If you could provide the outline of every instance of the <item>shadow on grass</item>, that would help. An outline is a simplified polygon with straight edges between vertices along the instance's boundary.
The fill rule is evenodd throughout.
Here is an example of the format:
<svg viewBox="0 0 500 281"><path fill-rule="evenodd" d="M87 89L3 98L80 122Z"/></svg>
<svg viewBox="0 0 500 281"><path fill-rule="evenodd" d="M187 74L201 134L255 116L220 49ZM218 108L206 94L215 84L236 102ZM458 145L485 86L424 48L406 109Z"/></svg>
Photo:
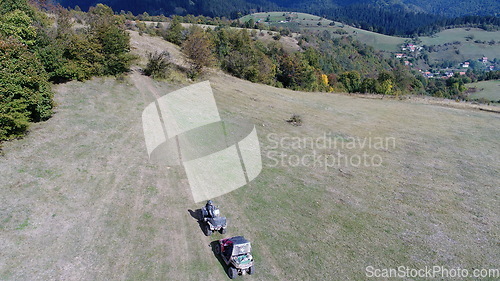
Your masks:
<svg viewBox="0 0 500 281"><path fill-rule="evenodd" d="M225 263L220 254L216 254L215 250L217 245L219 242L219 240L215 240L210 243L210 246L212 250L213 255L215 256L221 265L226 275L227 275L229 278L228 271L229 266Z"/></svg>
<svg viewBox="0 0 500 281"><path fill-rule="evenodd" d="M202 219L202 214L201 209L197 209L193 211L194 210L188 209L189 214L190 212L191 217L197 220L199 227L202 233L206 235L205 230L205 225Z"/></svg>

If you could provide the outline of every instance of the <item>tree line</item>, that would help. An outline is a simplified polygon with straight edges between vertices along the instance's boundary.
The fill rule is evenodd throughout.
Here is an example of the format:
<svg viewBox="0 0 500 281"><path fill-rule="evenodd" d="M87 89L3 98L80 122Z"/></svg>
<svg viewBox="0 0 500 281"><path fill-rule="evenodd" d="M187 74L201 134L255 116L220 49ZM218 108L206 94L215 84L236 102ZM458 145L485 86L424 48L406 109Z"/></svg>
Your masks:
<svg viewBox="0 0 500 281"><path fill-rule="evenodd" d="M116 75L127 70L133 58L129 53L129 37L124 28L124 18L115 15L110 7L99 4L87 13L71 11L55 6L35 6L24 0L3 0L0 5L0 141L21 137L27 130L31 122L45 121L52 116L54 104L51 84L73 80L85 80L95 76ZM86 22L79 28L74 27L75 12ZM47 16L47 12L56 15L55 19Z"/></svg>
<svg viewBox="0 0 500 281"><path fill-rule="evenodd" d="M405 37L430 35L445 28L453 26L475 26L486 29L498 28L500 18L494 14L494 7L485 4L480 1L470 1L451 6L448 1L432 1L432 3L422 3L427 9L416 9L404 4L396 4L386 5L382 2L374 1L355 2L349 1L276 1L256 0L252 1L244 0L220 0L216 1L196 0L187 1L181 0L164 1L150 0L137 1L133 0L109 0L104 2L119 10L130 11L135 14L147 13L149 15L203 15L203 16L236 19L246 14L258 12L283 11L288 11L309 13L364 29L388 35L405 36ZM78 3L88 6L87 1L61 0L62 5L74 5ZM434 8L439 5L442 7L437 10ZM436 12L429 14L428 9ZM457 9L461 9L463 11L458 14ZM451 14L446 12L455 9ZM471 13L473 15L463 16Z"/></svg>
<svg viewBox="0 0 500 281"><path fill-rule="evenodd" d="M258 29L260 25L256 23L242 23L235 21L189 16L183 17L175 16L167 24L169 28L158 28L158 24L147 26L138 22L139 31L161 36L168 41L180 46L193 65L189 74L192 79L201 73L203 68L209 66L218 67L230 74L240 78L255 82L302 91L316 91L362 93L389 95L417 94L456 99L466 99L465 84L486 79L494 79L496 72L469 72L464 76L457 76L447 79L436 79L428 78L404 65L398 60L386 57L372 47L355 40L350 36L334 37L328 32L306 31L297 38L301 51L287 52L280 41L281 36L292 36L291 31L284 28L273 31ZM193 23L220 23L212 28L202 29L195 24L189 28L183 28L181 24L184 20ZM271 34L274 40L268 42L259 38ZM255 29L236 29L231 26L243 27Z"/></svg>
<svg viewBox="0 0 500 281"><path fill-rule="evenodd" d="M195 25L184 29L180 23L183 18L176 16L171 21L168 28L160 29L155 26L144 27L143 32L161 36L168 41L180 45L192 64L191 77L196 77L205 66L216 66L234 76L254 82L303 91L351 92L370 93L389 95L425 93L424 77L416 74L393 58L385 58L383 54L349 36L334 37L328 32L309 32L301 35L298 40L301 51L287 52L279 40L281 36L291 36L290 32L283 29L275 31L239 29L231 28L231 24L204 29ZM272 34L274 40L267 42L259 38ZM151 66L157 66L156 62Z"/></svg>

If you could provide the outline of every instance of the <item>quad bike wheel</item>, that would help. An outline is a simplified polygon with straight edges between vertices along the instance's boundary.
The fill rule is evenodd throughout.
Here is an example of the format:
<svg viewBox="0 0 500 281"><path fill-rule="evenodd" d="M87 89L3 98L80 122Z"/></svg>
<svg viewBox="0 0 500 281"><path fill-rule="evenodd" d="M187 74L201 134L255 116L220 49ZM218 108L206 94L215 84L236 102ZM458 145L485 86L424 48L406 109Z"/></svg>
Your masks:
<svg viewBox="0 0 500 281"><path fill-rule="evenodd" d="M205 232L206 236L211 236L212 234L212 230L211 230L209 225L206 225L205 228Z"/></svg>
<svg viewBox="0 0 500 281"><path fill-rule="evenodd" d="M221 248L219 243L218 242L215 246L214 251L216 255L219 255L221 252Z"/></svg>

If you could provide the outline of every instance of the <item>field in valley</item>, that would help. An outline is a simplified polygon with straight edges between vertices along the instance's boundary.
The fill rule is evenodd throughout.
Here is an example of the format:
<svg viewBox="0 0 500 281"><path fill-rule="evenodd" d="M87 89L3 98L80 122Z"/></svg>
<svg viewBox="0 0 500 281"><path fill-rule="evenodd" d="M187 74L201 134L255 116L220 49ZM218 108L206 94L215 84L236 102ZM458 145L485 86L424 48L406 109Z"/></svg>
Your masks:
<svg viewBox="0 0 500 281"><path fill-rule="evenodd" d="M256 125L262 152L263 170L253 182L242 188L214 199L230 222L227 234L205 237L191 212L202 206L194 203L183 167L156 164L149 161L143 135L141 116L143 109L157 98L191 83L186 80L153 81L136 68L122 79L100 78L85 82L72 82L55 86L58 106L54 117L43 123L35 124L26 138L5 143L0 161L0 280L223 280L228 277L210 248L210 242L223 237L243 235L252 241L257 274L241 280L364 280L366 267L388 268L402 265L414 268L437 265L452 268L497 268L500 261L500 188L500 114L386 99L367 99L343 94L295 92L244 81L217 71L210 71L201 79L210 81L221 117L229 121L247 120ZM293 137L304 139L322 138L326 135L340 143L355 139L391 140L387 146L326 147L306 145L299 149L290 145ZM168 49L179 65L184 61L177 47L159 39L132 33L134 52L142 56L147 51ZM294 159L313 154L322 155L333 167L325 167L321 161L313 165L296 165ZM355 165L359 155L367 155L377 164ZM301 115L303 126L294 126L286 122L294 114ZM350 162L332 162L339 154ZM276 155L285 155L281 162L276 165ZM284 140L276 146L276 140Z"/></svg>

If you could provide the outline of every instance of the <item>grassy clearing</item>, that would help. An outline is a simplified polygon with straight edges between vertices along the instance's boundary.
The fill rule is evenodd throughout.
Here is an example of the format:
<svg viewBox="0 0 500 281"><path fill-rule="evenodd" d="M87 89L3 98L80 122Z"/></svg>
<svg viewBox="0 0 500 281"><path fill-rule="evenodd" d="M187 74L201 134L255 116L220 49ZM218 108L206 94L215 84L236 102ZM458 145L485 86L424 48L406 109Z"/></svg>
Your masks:
<svg viewBox="0 0 500 281"><path fill-rule="evenodd" d="M333 21L309 14L301 13L291 13L292 21L298 23L300 27L308 30L321 31L326 30L331 32L340 29L346 30L347 34L366 44L370 45L380 50L389 51L393 52L398 50L400 45L404 43L405 39L403 38L385 35L356 28L337 22L336 21L334 26L329 26ZM257 13L245 16L240 19L241 22L245 22L252 18L256 22L260 20L264 23L269 15L270 17L270 23L287 26L287 23L280 23L280 21L285 21L286 17L283 12L271 12L267 13ZM334 34L334 36L340 36L342 35ZM321 22L321 26L317 25Z"/></svg>
<svg viewBox="0 0 500 281"><path fill-rule="evenodd" d="M430 37L421 37L422 44L427 45L440 45L456 41L467 42L466 37L471 36L473 37L472 41L476 40L487 41L493 40L500 41L500 31L491 32L485 31L481 29L475 28L456 28L444 30Z"/></svg>
<svg viewBox="0 0 500 281"><path fill-rule="evenodd" d="M287 15L290 15L294 20L301 21L315 21L317 22L322 19L326 22L331 22L331 21L324 19L320 17L309 14L303 13L295 13L291 14L288 12L263 12L261 13L256 13L244 16L240 20L241 22L245 22L252 19L256 22L260 20L265 22L269 15L270 22L277 22L286 20Z"/></svg>
<svg viewBox="0 0 500 281"><path fill-rule="evenodd" d="M263 170L259 177L245 187L215 199L230 221L227 236L244 235L253 242L258 273L251 280L364 280L366 266L395 267L402 265L417 268L432 265L467 268L496 268L499 262L498 236L500 223L498 177L500 150L499 115L491 113L388 100L373 100L333 94L296 92L255 84L215 72L205 77L210 80L222 118L231 121L249 120L256 125L262 150ZM205 237L189 211L201 207L193 202L183 169L151 163L148 159L142 132L141 111L157 97L177 89L183 85L153 81L133 71L122 83L110 78L72 83L56 86L58 107L56 116L42 124L36 124L26 138L6 143L0 165L0 278L12 280L59 279L82 280L217 280L227 278L221 265L213 255L209 243L223 236ZM274 139L284 137L321 138L326 132L338 139L387 137L395 139L395 145L379 149L366 147L341 148L305 147L298 149L290 145L289 138L276 148ZM298 165L289 156L283 165L274 165L273 153L302 156L317 153L331 160L338 151L349 157L363 154L378 155L383 159L381 166L359 167L341 164L330 168ZM293 114L301 115L303 126L293 126L286 122Z"/></svg>
<svg viewBox="0 0 500 281"><path fill-rule="evenodd" d="M357 40L373 47L378 50L391 52L395 52L400 50L400 46L408 39L405 38L390 36L373 32L360 29L349 26L336 22L334 26L311 27L310 29L320 31L327 30L332 32L338 30L336 29L341 29L347 32L344 36L347 35L351 36ZM338 34L332 34L337 37L343 36Z"/></svg>
<svg viewBox="0 0 500 281"><path fill-rule="evenodd" d="M473 87L478 89L479 91L475 93L470 96L472 99L485 99L491 101L500 101L500 80L497 80L493 81L485 81L474 83L469 84L465 85L469 88Z"/></svg>

